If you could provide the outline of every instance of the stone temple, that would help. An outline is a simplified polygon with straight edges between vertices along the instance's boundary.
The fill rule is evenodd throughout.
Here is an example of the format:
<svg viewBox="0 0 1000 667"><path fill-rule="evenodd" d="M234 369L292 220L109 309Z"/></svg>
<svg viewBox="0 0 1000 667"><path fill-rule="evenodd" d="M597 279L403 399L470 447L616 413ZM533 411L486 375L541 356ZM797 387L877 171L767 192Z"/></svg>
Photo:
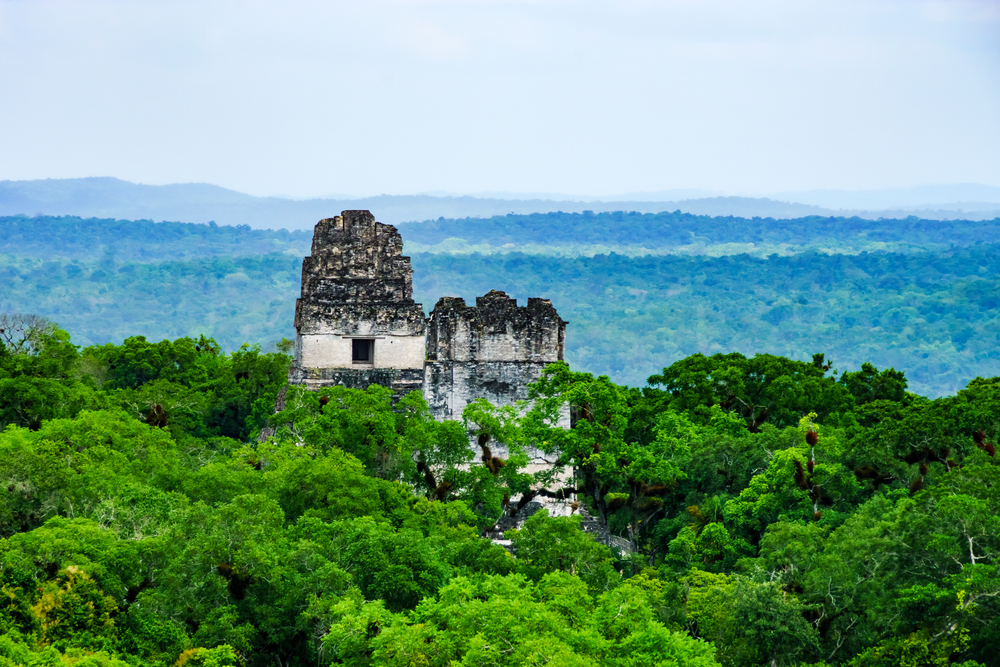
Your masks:
<svg viewBox="0 0 1000 667"><path fill-rule="evenodd" d="M371 212L359 209L316 223L310 256L303 260L301 298L297 300L295 316L296 338L295 359L289 373L289 384L315 389L337 385L361 389L376 384L393 389L396 400L412 390L421 390L436 419L461 419L463 408L475 398L485 398L495 405L509 405L528 398L527 385L540 377L545 365L564 359L566 325L548 299L528 298L526 307L519 307L514 299L496 290L476 299L475 307L456 297L441 297L428 318L412 297L412 270L409 258L402 255L403 241L395 227L376 222ZM507 546L503 531L519 525L543 506L552 516L583 515L582 529L619 551L631 551L631 543L612 534L574 501L540 490L511 499L503 517L486 535ZM550 468L554 462L539 451L528 448L527 473ZM504 446L496 442L489 444L496 455L507 456ZM567 471L558 482L563 487L571 485L572 473ZM558 421L564 427L571 426L568 407ZM278 396L278 409L283 409L284 393Z"/></svg>
<svg viewBox="0 0 1000 667"><path fill-rule="evenodd" d="M395 227L377 222L369 211L359 210L322 220L315 226L311 255L303 260L301 298L297 300L295 316L296 337L295 360L289 374L289 382L313 389L335 385L364 389L373 383L394 389L396 399L413 390L421 390L436 419L459 419L467 402L482 397L499 406L527 399L527 384L537 379L546 365L563 359L566 323L547 299L530 298L524 308L502 292L493 290L469 306L459 297L441 297L428 318L412 297L412 270L409 258L402 255L403 242Z"/></svg>

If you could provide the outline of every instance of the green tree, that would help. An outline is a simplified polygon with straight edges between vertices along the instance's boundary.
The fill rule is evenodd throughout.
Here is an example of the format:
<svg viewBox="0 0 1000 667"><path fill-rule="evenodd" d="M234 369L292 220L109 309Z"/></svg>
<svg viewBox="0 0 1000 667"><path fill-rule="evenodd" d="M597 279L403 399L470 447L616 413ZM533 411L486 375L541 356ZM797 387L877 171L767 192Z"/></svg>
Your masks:
<svg viewBox="0 0 1000 667"><path fill-rule="evenodd" d="M903 401L906 396L907 381L903 372L891 368L878 371L875 366L869 363L863 363L860 371L842 373L839 382L852 394L858 406L878 400Z"/></svg>
<svg viewBox="0 0 1000 667"><path fill-rule="evenodd" d="M794 425L809 412L816 412L822 420L853 410L854 400L850 393L827 374L829 366L823 362L823 355L815 355L813 363L801 362L769 354L758 354L750 359L739 353L706 355L696 354L679 361L647 379L650 385L663 387L662 401L677 410L683 410L707 420L710 406L718 405L723 409L737 412L745 421L749 430L755 433L765 422L780 427Z"/></svg>
<svg viewBox="0 0 1000 667"><path fill-rule="evenodd" d="M279 437L290 437L297 442L315 447L322 451L337 447L350 453L361 461L369 473L379 478L395 480L410 476L415 467L412 450L398 432L391 402L392 393L391 389L372 384L367 390L358 390L335 386L312 392L302 387L289 387L284 410L271 417L271 423L283 425L278 430Z"/></svg>
<svg viewBox="0 0 1000 667"><path fill-rule="evenodd" d="M80 358L77 347L71 343L69 334L43 318L35 316L3 314L0 318L0 432L9 425L39 429L44 420L61 417L71 417L86 407L94 407L100 403L100 398L94 394L91 385L77 376Z"/></svg>
<svg viewBox="0 0 1000 667"><path fill-rule="evenodd" d="M614 556L607 547L595 541L592 536L580 530L580 515L550 518L547 510L543 509L534 513L518 530L509 532L517 557L517 569L536 582L549 572L565 572L577 575L596 591L605 590L616 586L620 578L613 568Z"/></svg>

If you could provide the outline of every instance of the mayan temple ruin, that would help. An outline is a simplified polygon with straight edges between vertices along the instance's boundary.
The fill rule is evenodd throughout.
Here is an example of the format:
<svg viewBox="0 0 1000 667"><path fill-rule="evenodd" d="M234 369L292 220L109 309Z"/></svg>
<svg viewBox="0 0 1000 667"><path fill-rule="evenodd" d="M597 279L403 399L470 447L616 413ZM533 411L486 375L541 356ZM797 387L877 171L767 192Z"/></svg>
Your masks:
<svg viewBox="0 0 1000 667"><path fill-rule="evenodd" d="M402 255L403 241L395 227L379 223L369 211L359 209L317 222L310 255L303 260L301 298L297 301L295 315L296 338L295 359L288 382L313 389L336 385L365 389L373 383L394 389L396 397L421 389L436 419L460 419L463 408L472 400L482 397L499 406L527 398L527 384L537 379L546 365L563 359L566 325L547 299L531 298L523 308L501 291L491 291L469 307L462 298L441 297L428 318L412 297L412 269L409 258Z"/></svg>

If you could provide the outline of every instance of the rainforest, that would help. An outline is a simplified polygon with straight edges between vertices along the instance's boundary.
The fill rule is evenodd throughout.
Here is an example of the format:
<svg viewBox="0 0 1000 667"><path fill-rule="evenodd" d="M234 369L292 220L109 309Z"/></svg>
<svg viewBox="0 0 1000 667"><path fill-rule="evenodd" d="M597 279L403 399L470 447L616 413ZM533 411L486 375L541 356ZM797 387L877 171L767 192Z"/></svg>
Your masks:
<svg viewBox="0 0 1000 667"><path fill-rule="evenodd" d="M991 223L802 221L763 228L753 221L714 220L729 230L713 239L711 219L623 214L619 223L657 229L656 252L581 252L524 231L540 221L527 216L484 221L479 250L455 251L474 221L439 221L412 232L415 294L477 295L489 284L518 297L549 296L569 323L566 362L549 366L520 410L474 400L458 421L435 421L418 391L395 403L386 388L285 389L292 348L291 315L308 234L173 223L13 217L0 227L4 311L0 321L0 665L241 665L599 665L860 667L994 665L1000 638L1000 387L997 270ZM545 220L573 226L579 240L614 218L565 213ZM566 499L568 516L527 511L532 498ZM468 434L502 446L506 459L481 460ZM502 542L489 538L502 514L526 513ZM721 246L724 241L786 247L764 255ZM528 453L542 451L556 466L531 473ZM561 410L576 415L573 429L555 426ZM580 529L596 521L613 540Z"/></svg>
<svg viewBox="0 0 1000 667"><path fill-rule="evenodd" d="M651 371L693 354L768 353L806 361L821 349L837 371L859 370L863 363L906 369L911 389L927 397L954 394L975 377L1000 375L1000 257L1000 221L866 220L855 218L750 219L672 214L603 214L548 214L408 223L398 226L414 268L414 296L428 314L439 296L462 296L468 303L495 287L524 303L528 297L548 297L569 325L565 356L574 369L607 376L621 384L642 387ZM141 334L151 340L206 335L230 352L251 341L272 352L281 338L293 338L294 299L299 296L302 257L309 254L310 232L145 221L13 216L0 219L0 274L3 310L43 314L72 332L77 344L102 344Z"/></svg>

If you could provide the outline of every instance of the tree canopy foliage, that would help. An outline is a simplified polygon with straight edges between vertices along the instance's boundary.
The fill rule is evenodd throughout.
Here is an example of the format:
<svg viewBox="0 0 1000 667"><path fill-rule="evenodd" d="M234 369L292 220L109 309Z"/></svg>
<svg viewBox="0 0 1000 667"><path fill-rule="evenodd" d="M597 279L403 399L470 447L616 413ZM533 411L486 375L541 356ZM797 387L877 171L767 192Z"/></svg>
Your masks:
<svg viewBox="0 0 1000 667"><path fill-rule="evenodd" d="M679 211L643 214L635 211L565 213L558 212L497 216L488 218L442 219L400 224L399 228L407 242L420 244L420 248L447 254L458 252L531 252L571 255L616 251L620 254L757 254L761 256L822 249L843 252L884 250L907 251L922 249L938 249L994 242L1000 233L1000 219L972 221L930 220L918 218L870 220L859 218L813 216L790 219L697 215Z"/></svg>
<svg viewBox="0 0 1000 667"><path fill-rule="evenodd" d="M487 256L418 255L413 257L415 295L454 294L470 300L494 287L519 296L546 295L569 323L566 358L574 367L630 385L643 385L651 364L663 366L698 353L710 356L738 351L753 358L758 352L807 361L818 348L824 351L834 370L857 372L865 362L884 368L905 368L911 389L932 396L955 393L978 375L1000 375L1000 255L995 244L911 254L829 255L809 252L789 257L756 258L742 255L710 258L602 255L569 259L514 254Z"/></svg>
<svg viewBox="0 0 1000 667"><path fill-rule="evenodd" d="M272 412L291 360L247 346L227 354L209 337L151 341L141 337L80 349L61 328L39 317L7 317L0 340L0 665L457 665L896 666L991 665L1000 639L1000 378L977 378L953 395L932 399L911 393L903 371L871 365L837 375L822 353L802 362L773 355L697 354L666 366L641 390L555 364L531 388L532 402L516 408L473 402L458 422L433 420L418 392L393 405L388 389L286 389L281 412ZM511 551L485 538L500 515L531 496L568 498L569 517L537 511L506 535ZM527 451L542 450L566 474L529 473ZM475 456L469 439L504 445L505 459ZM584 521L599 524L609 540L580 529ZM568 411L574 427L557 426Z"/></svg>
<svg viewBox="0 0 1000 667"><path fill-rule="evenodd" d="M227 226L174 222L154 222L150 220L124 220L62 216L0 216L0 254L70 260L97 260L113 258L142 262L189 259L202 257L259 255L274 252L289 252L295 258L308 253L312 236L310 231L270 230L252 229L247 225Z"/></svg>

